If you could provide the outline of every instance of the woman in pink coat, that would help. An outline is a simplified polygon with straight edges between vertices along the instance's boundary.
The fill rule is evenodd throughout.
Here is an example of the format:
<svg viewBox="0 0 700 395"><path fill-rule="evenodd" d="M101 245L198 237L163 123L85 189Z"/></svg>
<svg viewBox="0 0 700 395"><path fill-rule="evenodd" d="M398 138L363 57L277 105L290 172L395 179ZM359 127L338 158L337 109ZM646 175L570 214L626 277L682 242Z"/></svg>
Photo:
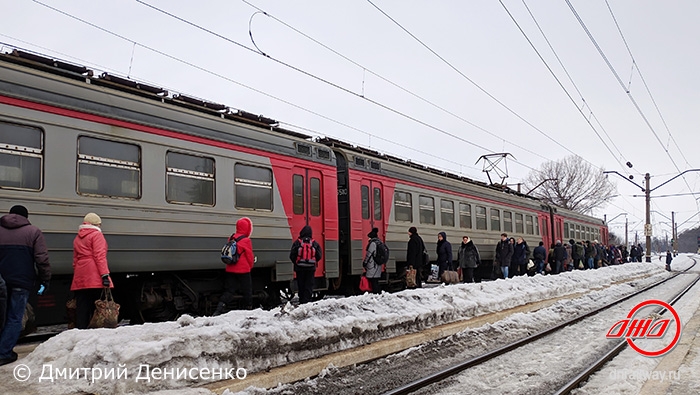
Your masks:
<svg viewBox="0 0 700 395"><path fill-rule="evenodd" d="M109 273L107 261L107 244L101 230L101 219L96 213L88 213L84 218L83 224L79 226L78 234L73 243L73 264L74 274L71 289L74 293L76 298L76 329L86 329L95 310L95 301L99 299L103 288L108 287L113 288Z"/></svg>

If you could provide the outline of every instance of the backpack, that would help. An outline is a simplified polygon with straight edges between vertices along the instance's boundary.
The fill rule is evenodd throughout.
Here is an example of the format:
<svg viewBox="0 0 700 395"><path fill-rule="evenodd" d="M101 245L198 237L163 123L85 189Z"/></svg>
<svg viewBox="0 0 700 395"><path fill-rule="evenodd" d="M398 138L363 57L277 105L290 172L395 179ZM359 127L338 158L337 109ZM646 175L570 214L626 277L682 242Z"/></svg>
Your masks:
<svg viewBox="0 0 700 395"><path fill-rule="evenodd" d="M378 239L373 242L377 245L376 246L374 258L375 264L379 265L383 265L387 263L389 259L389 250L385 243Z"/></svg>
<svg viewBox="0 0 700 395"><path fill-rule="evenodd" d="M240 257L240 254L237 250L237 242L247 236L243 235L236 238L230 237L227 242L223 247L221 251L221 259L224 264L228 265L232 265L237 263Z"/></svg>
<svg viewBox="0 0 700 395"><path fill-rule="evenodd" d="M316 249L314 246L314 240L307 237L303 239L297 239L301 244L297 251L296 265L303 267L316 267Z"/></svg>

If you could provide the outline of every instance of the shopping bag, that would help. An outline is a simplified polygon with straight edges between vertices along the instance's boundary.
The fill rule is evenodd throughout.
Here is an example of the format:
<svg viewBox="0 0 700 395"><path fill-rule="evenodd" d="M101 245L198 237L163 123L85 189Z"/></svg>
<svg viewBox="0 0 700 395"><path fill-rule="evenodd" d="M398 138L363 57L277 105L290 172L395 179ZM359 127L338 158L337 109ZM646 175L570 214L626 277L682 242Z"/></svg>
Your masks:
<svg viewBox="0 0 700 395"><path fill-rule="evenodd" d="M96 308L88 327L91 328L116 328L118 323L118 318L120 305L115 302L112 296L110 288L105 287L99 300L95 301Z"/></svg>
<svg viewBox="0 0 700 395"><path fill-rule="evenodd" d="M360 291L365 292L371 292L372 290L371 285L368 279L364 274L363 276L361 276L359 287Z"/></svg>
<svg viewBox="0 0 700 395"><path fill-rule="evenodd" d="M77 302L74 297L69 299L66 303L67 328L68 329L74 329L76 324L77 315L76 310Z"/></svg>
<svg viewBox="0 0 700 395"><path fill-rule="evenodd" d="M427 282L440 282L440 280L438 276L439 272L439 266L436 264L432 264L431 267L431 271L429 276L427 280Z"/></svg>
<svg viewBox="0 0 700 395"><path fill-rule="evenodd" d="M414 288L417 286L416 279L416 269L414 269L412 265L410 266L409 266L406 272L406 284L407 288Z"/></svg>
<svg viewBox="0 0 700 395"><path fill-rule="evenodd" d="M459 276L457 271L453 271L448 270L444 271L441 279L443 283L448 284L455 284L459 283Z"/></svg>

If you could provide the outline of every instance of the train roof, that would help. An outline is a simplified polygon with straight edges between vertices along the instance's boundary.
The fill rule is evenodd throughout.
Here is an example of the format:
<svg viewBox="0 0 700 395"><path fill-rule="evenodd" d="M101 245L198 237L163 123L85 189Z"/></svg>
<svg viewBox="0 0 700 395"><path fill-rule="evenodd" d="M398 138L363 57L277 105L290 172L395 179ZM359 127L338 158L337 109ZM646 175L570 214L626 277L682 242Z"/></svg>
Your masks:
<svg viewBox="0 0 700 395"><path fill-rule="evenodd" d="M428 177L466 184L474 188L480 188L489 195L504 193L516 199L525 199L531 207L539 206L543 210L551 207L555 212L560 211L564 215L585 220L599 219L548 204L535 197L518 192L505 185L490 184L421 164L328 137L315 138L309 135L280 127L279 122L271 118L251 113L225 105L170 91L160 87L143 83L104 72L96 75L94 71L84 66L13 48L12 52L0 53L0 61L16 64L66 78L111 89L198 112L248 125L254 126L295 138L358 154L404 168L418 170ZM371 160L365 170L382 173L382 168L380 162ZM296 144L299 152L302 147Z"/></svg>

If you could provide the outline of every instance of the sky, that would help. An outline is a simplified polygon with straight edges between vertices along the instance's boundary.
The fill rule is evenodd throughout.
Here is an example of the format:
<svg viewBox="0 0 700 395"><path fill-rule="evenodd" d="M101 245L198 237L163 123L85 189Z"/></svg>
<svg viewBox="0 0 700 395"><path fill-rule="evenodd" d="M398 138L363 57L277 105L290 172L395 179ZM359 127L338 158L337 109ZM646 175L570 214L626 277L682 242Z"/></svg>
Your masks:
<svg viewBox="0 0 700 395"><path fill-rule="evenodd" d="M636 184L644 184L644 173L650 173L652 189L684 171L700 167L697 151L700 137L695 128L700 122L700 53L696 49L700 28L695 19L700 12L699 1L598 0L540 1L525 0L417 1L378 0L349 2L240 0L202 1L129 0L114 2L71 0L0 0L3 18L0 28L0 47L25 49L154 85L278 120L282 127L316 136L327 136L486 182L481 155L509 152L507 183L513 187L544 162L576 154L595 167L633 177ZM652 221L655 237L670 236L670 216L674 210L680 231L700 225L700 172L690 172L652 191ZM630 243L636 231L643 240L645 204L641 189L614 173L608 178L618 186L618 195L611 203L592 212L599 217L606 215L612 232L624 237L625 217L629 224Z"/></svg>
<svg viewBox="0 0 700 395"><path fill-rule="evenodd" d="M669 277L663 263L654 259L653 263L616 265L595 270L577 270L557 275L516 276L512 279L481 283L431 287L394 293L368 294L336 299L327 299L295 307L290 304L270 310L234 311L215 317L192 317L184 314L177 321L120 327L113 329L67 330L39 345L31 354L14 364L0 367L0 376L9 378L2 385L7 394L33 394L49 392L54 395L84 393L118 394L163 391L157 394L199 395L205 391L195 387L212 382L213 373L203 374L205 368L212 372L245 369L236 377L232 371L230 378L241 377L299 361L313 359L327 363L323 356L449 323L499 312L505 316L482 321L454 336L470 341L466 345L473 357L482 354L497 341L506 344L558 324ZM501 392L518 393L517 388L534 388L553 379L551 375L556 369L544 363L528 363L537 358L556 366L584 366L584 356L596 355L613 341L604 339L607 329L629 311L633 300L622 310L609 310L589 321L574 337L567 329L565 342L559 342L553 353L542 352L541 344L536 350L514 352L516 360L500 366L536 366L532 372L517 379L493 379ZM451 353L443 352L438 362L426 357L419 344L428 338L423 335L416 346L397 354L402 359L409 357L416 358L425 372L463 361L464 352L449 360ZM653 297L665 300L679 289L679 282L691 282L690 276L680 276L653 291ZM382 386L386 381L379 372L364 376L356 385ZM552 306L541 305L535 311L514 313L511 309L547 300L556 301ZM697 309L696 289L681 300L695 302L682 318L683 324ZM687 256L681 255L674 260L674 270L684 269L693 263ZM354 356L345 354L334 358L336 366L347 366ZM302 389L296 390L282 387L280 393L310 393ZM684 381L697 382L697 375L684 372ZM491 367L489 371L511 375L513 371ZM483 374L470 375L483 387ZM682 368L696 366L685 360ZM239 380L243 386L252 385L251 381ZM455 338L441 339L443 346ZM370 389L366 393L384 393ZM410 339L404 339L403 345L410 344ZM298 371L287 373L295 378ZM580 358L572 363L571 355ZM389 353L391 345L382 348ZM443 335L451 328L442 328ZM12 370L15 380L9 379ZM310 371L299 368L301 373Z"/></svg>

